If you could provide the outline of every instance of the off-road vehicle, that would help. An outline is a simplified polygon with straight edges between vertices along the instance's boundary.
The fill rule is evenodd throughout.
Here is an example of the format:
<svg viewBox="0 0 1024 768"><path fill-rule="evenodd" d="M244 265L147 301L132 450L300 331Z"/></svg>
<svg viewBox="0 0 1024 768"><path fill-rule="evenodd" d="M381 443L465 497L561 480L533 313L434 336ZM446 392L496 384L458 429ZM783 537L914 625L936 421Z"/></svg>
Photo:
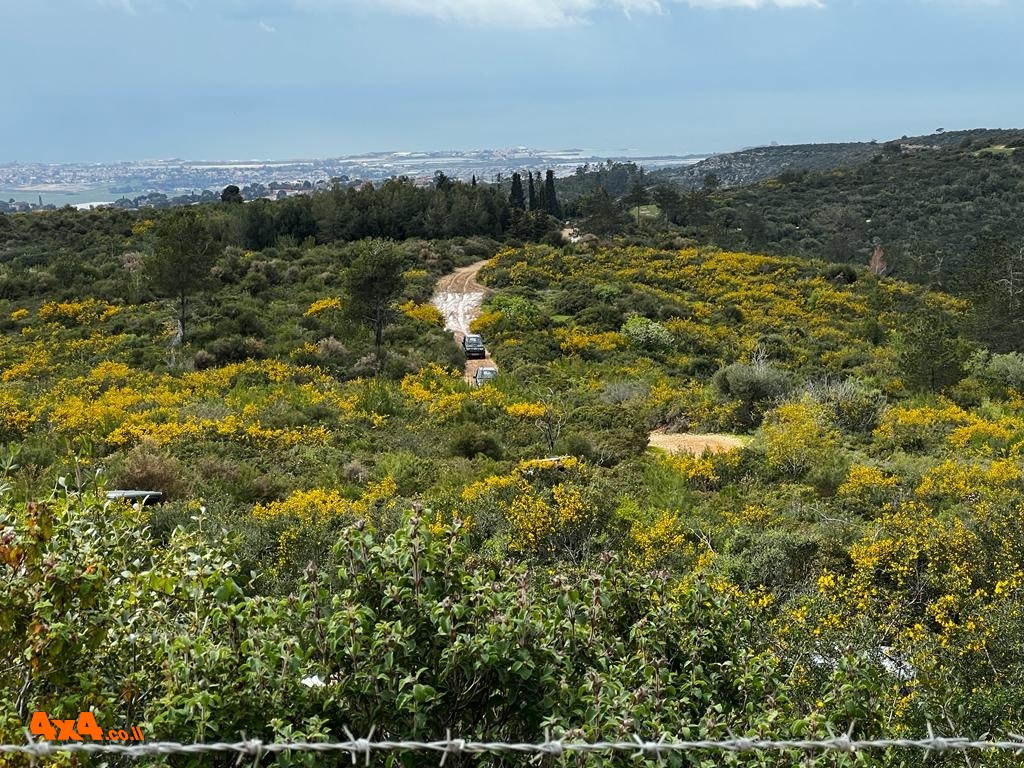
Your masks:
<svg viewBox="0 0 1024 768"><path fill-rule="evenodd" d="M486 357L486 351L483 339L479 334L466 334L463 339L462 344L466 357L470 359L475 358L482 359Z"/></svg>

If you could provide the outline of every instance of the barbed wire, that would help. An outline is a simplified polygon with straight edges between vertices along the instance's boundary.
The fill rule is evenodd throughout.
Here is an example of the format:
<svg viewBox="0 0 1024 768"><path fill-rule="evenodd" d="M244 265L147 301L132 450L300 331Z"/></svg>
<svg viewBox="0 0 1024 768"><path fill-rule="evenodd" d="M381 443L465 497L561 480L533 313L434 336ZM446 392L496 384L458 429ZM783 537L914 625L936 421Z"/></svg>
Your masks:
<svg viewBox="0 0 1024 768"><path fill-rule="evenodd" d="M549 735L540 743L516 743L471 741L448 736L442 741L373 741L373 732L366 738L356 738L346 730L347 741L323 742L265 742L257 739L234 742L202 743L155 742L135 744L72 742L67 743L35 742L18 745L0 745L0 754L22 754L37 758L69 753L113 754L136 758L148 756L180 754L191 755L226 753L255 757L289 752L348 753L354 765L362 756L367 766L373 753L400 752L434 752L440 754L442 766L448 755L474 755L515 753L537 757L598 753L631 753L633 757L648 756L659 757L676 752L711 751L736 752L798 751L805 752L827 751L853 753L868 750L913 749L929 752L1008 751L1024 755L1024 736L1011 734L1004 740L935 736L930 727L926 738L853 739L849 734L835 735L827 739L774 739L741 737L718 740L673 740L646 741L637 736L631 741L593 742L552 740Z"/></svg>

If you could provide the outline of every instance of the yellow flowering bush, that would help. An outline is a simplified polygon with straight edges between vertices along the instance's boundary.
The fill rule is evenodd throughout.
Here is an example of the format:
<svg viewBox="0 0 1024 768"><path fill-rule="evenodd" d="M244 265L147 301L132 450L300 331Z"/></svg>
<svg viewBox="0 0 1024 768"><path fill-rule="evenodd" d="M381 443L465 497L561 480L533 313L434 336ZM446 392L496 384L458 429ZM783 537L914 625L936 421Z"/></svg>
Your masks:
<svg viewBox="0 0 1024 768"><path fill-rule="evenodd" d="M431 304L418 304L412 300L399 306L399 310L409 318L431 325L439 327L444 327L444 317L438 308Z"/></svg>
<svg viewBox="0 0 1024 768"><path fill-rule="evenodd" d="M512 417L525 419L535 419L543 417L546 412L546 408L543 404L522 402L523 403L513 403L505 406L505 411Z"/></svg>
<svg viewBox="0 0 1024 768"><path fill-rule="evenodd" d="M155 220L147 218L145 219L138 220L132 223L131 230L132 234L137 237L147 233L155 226Z"/></svg>
<svg viewBox="0 0 1024 768"><path fill-rule="evenodd" d="M718 473L714 456L710 451L700 455L694 455L687 453L681 453L669 455L661 459L664 463L683 476L694 489L709 491L717 489L721 483L721 478Z"/></svg>
<svg viewBox="0 0 1024 768"><path fill-rule="evenodd" d="M538 459L521 461L510 474L491 476L468 485L461 492L461 504L453 514L464 520L473 519L474 525L487 527L484 536L503 532L506 546L510 552L542 559L558 556L577 558L590 547L593 537L602 526L600 508L590 489L591 469L574 456L556 460Z"/></svg>
<svg viewBox="0 0 1024 768"><path fill-rule="evenodd" d="M467 392L461 375L458 371L446 369L437 364L431 364L414 374L407 374L400 383L400 392L417 404L424 406L430 415L439 417L443 421L458 414L463 404L470 396Z"/></svg>
<svg viewBox="0 0 1024 768"><path fill-rule="evenodd" d="M676 562L679 558L693 556L693 546L687 539L685 527L676 514L668 511L662 511L651 520L638 518L631 521L629 534L630 544L628 552L630 562L636 567L647 569L659 567Z"/></svg>
<svg viewBox="0 0 1024 768"><path fill-rule="evenodd" d="M819 404L806 397L799 401L785 403L768 413L761 428L761 439L765 448L767 465L770 470L792 478L798 478L808 471L822 456L835 448L838 440L838 433L830 422L826 410Z"/></svg>
<svg viewBox="0 0 1024 768"><path fill-rule="evenodd" d="M119 312L118 307L104 303L92 298L82 300L61 302L50 301L43 303L39 310L38 315L40 319L46 322L57 322L68 326L87 325L93 322L106 320Z"/></svg>
<svg viewBox="0 0 1024 768"><path fill-rule="evenodd" d="M0 442L16 441L22 439L34 425L35 417L21 406L21 399L9 390L0 390Z"/></svg>
<svg viewBox="0 0 1024 768"><path fill-rule="evenodd" d="M562 352L568 355L579 354L586 351L599 352L610 352L624 345L624 339L621 333L612 332L593 333L579 327L574 327L567 329L555 329L555 336L559 341Z"/></svg>
<svg viewBox="0 0 1024 768"><path fill-rule="evenodd" d="M868 514L875 512L885 503L895 499L899 488L899 481L897 477L886 473L877 467L854 463L849 469L845 479L836 490L836 496L845 506L861 513Z"/></svg>
<svg viewBox="0 0 1024 768"><path fill-rule="evenodd" d="M340 298L336 297L324 297L313 302L304 313L305 317L315 316L332 311L339 311L343 308Z"/></svg>
<svg viewBox="0 0 1024 768"><path fill-rule="evenodd" d="M284 500L255 505L252 515L258 520L264 522L280 518L292 518L306 522L352 513L352 502L346 499L336 490L318 488L304 491L296 491Z"/></svg>
<svg viewBox="0 0 1024 768"><path fill-rule="evenodd" d="M956 428L968 425L973 421L970 415L958 406L948 401L940 401L939 405L912 407L895 407L887 409L883 414L873 436L884 447L920 450L945 440Z"/></svg>
<svg viewBox="0 0 1024 768"><path fill-rule="evenodd" d="M401 512L396 483L393 477L389 475L379 481L368 484L359 498L354 500L346 499L335 489L319 488L295 491L283 500L255 505L252 513L254 520L276 532L276 559L273 573L278 576L289 570L295 572L305 567L307 562L326 556L332 544L335 532L345 525L357 520L376 526L383 521L394 521Z"/></svg>
<svg viewBox="0 0 1024 768"><path fill-rule="evenodd" d="M481 334L488 337L498 324L502 322L504 316L500 310L485 310L478 315L470 324L470 330L474 333Z"/></svg>
<svg viewBox="0 0 1024 768"><path fill-rule="evenodd" d="M1024 419L1009 417L993 421L978 419L970 423L952 430L946 440L947 444L959 454L986 457L992 457L1009 455L1019 455L1024 445Z"/></svg>
<svg viewBox="0 0 1024 768"><path fill-rule="evenodd" d="M552 487L549 496L536 493L527 483L521 482L516 495L505 512L510 527L509 550L539 557L560 550L573 550L584 543L575 540L581 535L585 536L587 524L595 521L596 515L593 505L585 501L579 489L560 483Z"/></svg>
<svg viewBox="0 0 1024 768"><path fill-rule="evenodd" d="M1017 461L1004 459L987 462L987 466L951 459L942 462L924 475L914 494L922 500L936 503L946 500L977 505L981 503L1007 503L1019 495L1022 472Z"/></svg>
<svg viewBox="0 0 1024 768"><path fill-rule="evenodd" d="M465 486L461 492L461 500L468 502L473 502L479 499L494 496L496 492L504 491L516 487L517 477L509 475L493 475Z"/></svg>
<svg viewBox="0 0 1024 768"><path fill-rule="evenodd" d="M36 379L41 378L50 371L51 354L47 344L41 341L32 341L12 349L13 345L6 345L2 350L4 354L0 361L4 367L0 374L0 381L7 382Z"/></svg>
<svg viewBox="0 0 1024 768"><path fill-rule="evenodd" d="M763 505L757 504L748 504L735 512L727 510L724 515L727 522L732 528L737 529L744 527L756 529L766 529L780 522L778 514L773 510Z"/></svg>
<svg viewBox="0 0 1024 768"><path fill-rule="evenodd" d="M38 398L34 410L55 434L71 438L89 438L113 448L129 447L146 437L161 445L188 439L228 439L264 448L283 448L300 444L325 445L332 435L325 424L302 424L290 427L270 427L264 422L283 401L295 407L316 406L335 408L341 418L354 412L355 397L341 395L331 377L312 369L269 360L252 361L177 375L135 371L119 361L105 361L93 367L87 374L62 381Z"/></svg>

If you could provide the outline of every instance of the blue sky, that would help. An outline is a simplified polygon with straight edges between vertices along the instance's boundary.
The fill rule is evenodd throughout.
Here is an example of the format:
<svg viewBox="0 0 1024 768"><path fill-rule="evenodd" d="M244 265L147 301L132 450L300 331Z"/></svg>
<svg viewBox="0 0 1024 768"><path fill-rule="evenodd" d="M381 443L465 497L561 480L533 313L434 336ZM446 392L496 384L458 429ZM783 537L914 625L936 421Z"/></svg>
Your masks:
<svg viewBox="0 0 1024 768"><path fill-rule="evenodd" d="M116 161L153 158L220 159L324 157L378 150L432 150L506 147L628 149L654 154L723 151L758 144L881 139L969 127L1024 127L1024 44L1024 0L0 0L0 65L5 75L0 100L0 162Z"/></svg>

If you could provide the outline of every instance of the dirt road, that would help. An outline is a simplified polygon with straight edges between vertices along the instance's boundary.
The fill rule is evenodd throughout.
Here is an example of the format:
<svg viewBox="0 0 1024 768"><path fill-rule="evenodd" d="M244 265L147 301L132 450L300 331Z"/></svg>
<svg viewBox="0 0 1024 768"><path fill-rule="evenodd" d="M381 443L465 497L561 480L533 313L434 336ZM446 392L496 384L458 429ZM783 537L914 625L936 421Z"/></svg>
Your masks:
<svg viewBox="0 0 1024 768"><path fill-rule="evenodd" d="M487 289L476 281L479 270L488 262L480 261L468 266L460 268L440 279L432 302L444 315L446 328L455 332L457 341L461 342L462 335L469 332L469 324L479 313L481 305Z"/></svg>
<svg viewBox="0 0 1024 768"><path fill-rule="evenodd" d="M445 319L445 328L453 332L456 342L461 344L464 335L469 332L470 323L479 315L481 305L488 290L476 280L477 273L488 262L484 260L459 269L439 280L437 289L431 301L442 313ZM497 367L488 353L484 359L467 360L463 376L471 382L478 367Z"/></svg>

